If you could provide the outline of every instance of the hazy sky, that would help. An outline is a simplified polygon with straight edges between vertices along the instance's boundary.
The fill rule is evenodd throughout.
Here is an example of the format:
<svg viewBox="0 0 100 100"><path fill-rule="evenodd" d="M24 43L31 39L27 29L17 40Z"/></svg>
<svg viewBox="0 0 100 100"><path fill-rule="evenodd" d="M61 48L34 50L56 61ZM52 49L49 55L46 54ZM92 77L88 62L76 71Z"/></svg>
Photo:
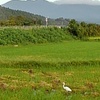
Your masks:
<svg viewBox="0 0 100 100"><path fill-rule="evenodd" d="M53 2L54 1L58 1L60 3L67 3L74 4L76 3L81 4L79 3L84 4L100 4L100 0L47 0ZM7 2L11 0L0 0L0 4L6 3Z"/></svg>
<svg viewBox="0 0 100 100"><path fill-rule="evenodd" d="M64 3L73 4L90 4L95 5L96 4L100 5L100 0L56 0L60 3Z"/></svg>

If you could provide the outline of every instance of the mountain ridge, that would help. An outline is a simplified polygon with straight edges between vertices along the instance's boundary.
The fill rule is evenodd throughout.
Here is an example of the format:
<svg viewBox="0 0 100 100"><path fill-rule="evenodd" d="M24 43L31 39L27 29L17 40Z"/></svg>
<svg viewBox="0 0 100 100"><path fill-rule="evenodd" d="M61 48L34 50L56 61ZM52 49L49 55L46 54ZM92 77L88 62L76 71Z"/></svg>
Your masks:
<svg viewBox="0 0 100 100"><path fill-rule="evenodd" d="M53 18L57 18L61 17L69 19L75 19L79 21L82 21L94 23L100 23L100 15L99 10L100 12L100 6L98 5L94 5L78 4L63 4L59 5L45 0L34 0L36 1L30 0L24 1L16 0L12 0L8 2L2 5L2 6L17 10L20 10L28 12L35 14L36 14L47 17Z"/></svg>
<svg viewBox="0 0 100 100"><path fill-rule="evenodd" d="M46 25L46 18L44 16L38 15L23 11L18 10L14 10L0 6L0 23L1 27L3 25L9 25L11 21L11 24L13 21L13 24L18 23L19 23L19 20L18 21L17 18L19 19L19 18L19 16L22 21L23 19L23 23L28 23L26 24L30 23L32 25ZM48 18L48 25L52 25L63 26L61 25L66 26L68 24L69 20L69 19L60 18L54 19ZM9 24L6 23L10 22L9 23Z"/></svg>

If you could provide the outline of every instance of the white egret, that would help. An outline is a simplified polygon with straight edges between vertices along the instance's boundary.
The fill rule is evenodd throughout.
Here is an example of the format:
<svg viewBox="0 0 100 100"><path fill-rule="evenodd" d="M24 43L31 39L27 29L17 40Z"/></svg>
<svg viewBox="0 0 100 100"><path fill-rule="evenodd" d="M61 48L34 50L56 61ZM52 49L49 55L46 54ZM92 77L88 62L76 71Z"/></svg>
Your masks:
<svg viewBox="0 0 100 100"><path fill-rule="evenodd" d="M65 86L65 82L63 82L63 87L67 92L71 92L72 91L69 87Z"/></svg>

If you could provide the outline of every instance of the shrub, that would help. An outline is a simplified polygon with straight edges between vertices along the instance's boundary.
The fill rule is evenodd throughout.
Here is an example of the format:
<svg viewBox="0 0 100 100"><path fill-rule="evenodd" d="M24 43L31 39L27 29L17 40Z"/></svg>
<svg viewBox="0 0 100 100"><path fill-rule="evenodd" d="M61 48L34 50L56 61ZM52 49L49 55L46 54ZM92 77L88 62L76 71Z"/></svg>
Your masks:
<svg viewBox="0 0 100 100"><path fill-rule="evenodd" d="M22 44L35 43L33 44L40 43L55 42L60 42L65 40L69 40L72 39L71 35L68 33L66 29L60 28L62 29L53 27L49 28L49 27L47 28L39 28L27 29L23 29L19 28L21 29L9 28L1 29L0 32L0 45L10 44L14 45L12 44Z"/></svg>

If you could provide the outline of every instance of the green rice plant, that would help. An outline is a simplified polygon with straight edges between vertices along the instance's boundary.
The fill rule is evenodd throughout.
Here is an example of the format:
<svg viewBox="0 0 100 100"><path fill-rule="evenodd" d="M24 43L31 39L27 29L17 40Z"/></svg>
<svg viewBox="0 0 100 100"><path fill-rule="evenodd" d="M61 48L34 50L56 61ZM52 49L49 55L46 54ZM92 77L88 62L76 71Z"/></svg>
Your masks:
<svg viewBox="0 0 100 100"><path fill-rule="evenodd" d="M0 46L0 100L62 100L80 100L80 98L83 100L99 100L100 98L100 71L99 73L100 67L100 49L99 51L100 46L99 42L95 42L73 41L69 41L71 42L55 43L49 43L33 45L34 44L26 45L19 45L16 47L12 45L6 46ZM63 88L62 85L63 82L72 89L71 93L66 92Z"/></svg>
<svg viewBox="0 0 100 100"><path fill-rule="evenodd" d="M28 68L30 67L37 66L46 66L50 65L55 66L67 66L76 65L74 66L81 65L91 65L100 64L100 49L99 51L100 46L99 42L92 42L74 41L69 41L71 42L55 43L44 44L32 45L32 44L24 46L20 45L17 46L19 47L11 46L0 46L0 64L8 64L16 66L19 65L19 66L22 65L27 67L27 65L29 65Z"/></svg>

